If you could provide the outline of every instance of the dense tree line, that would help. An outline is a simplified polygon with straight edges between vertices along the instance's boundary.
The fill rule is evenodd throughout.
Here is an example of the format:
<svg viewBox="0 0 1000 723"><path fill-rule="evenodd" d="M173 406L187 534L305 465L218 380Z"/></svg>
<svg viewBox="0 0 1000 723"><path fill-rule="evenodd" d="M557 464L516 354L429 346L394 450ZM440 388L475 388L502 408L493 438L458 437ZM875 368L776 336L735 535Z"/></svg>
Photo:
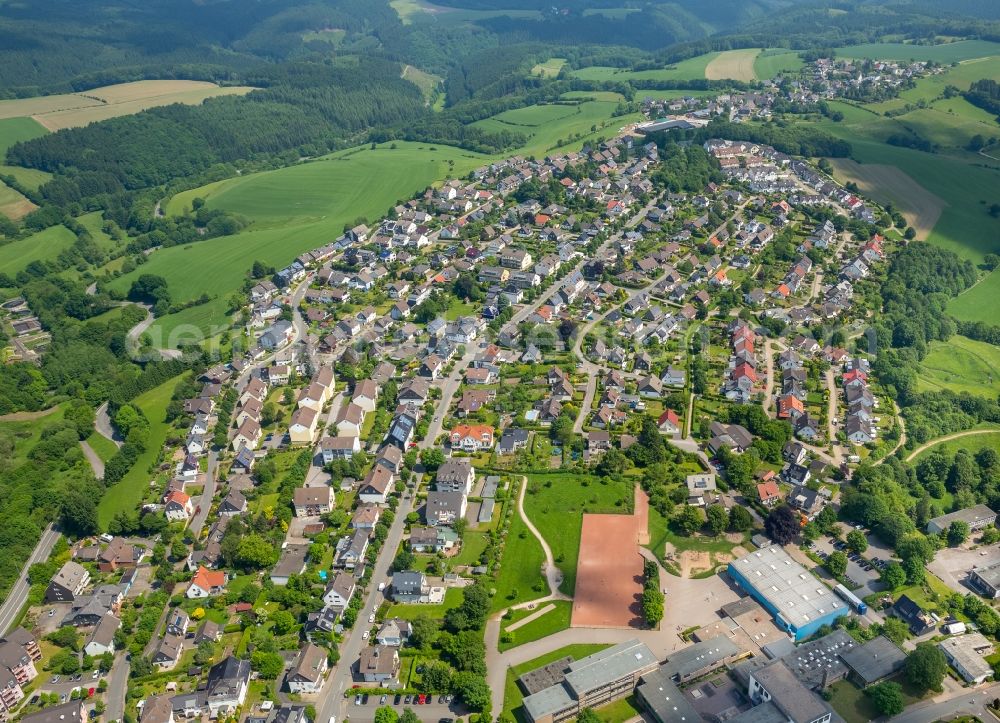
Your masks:
<svg viewBox="0 0 1000 723"><path fill-rule="evenodd" d="M992 79L982 79L972 83L969 90L962 95L971 103L989 112L1000 116L1000 83Z"/></svg>

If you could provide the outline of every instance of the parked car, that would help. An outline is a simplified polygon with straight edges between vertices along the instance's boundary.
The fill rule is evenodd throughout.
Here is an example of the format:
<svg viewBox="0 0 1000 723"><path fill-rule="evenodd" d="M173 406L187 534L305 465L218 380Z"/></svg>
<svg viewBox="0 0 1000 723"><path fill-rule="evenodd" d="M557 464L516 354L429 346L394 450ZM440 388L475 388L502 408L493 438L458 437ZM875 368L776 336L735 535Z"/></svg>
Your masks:
<svg viewBox="0 0 1000 723"><path fill-rule="evenodd" d="M369 638L370 632L371 631L365 630L362 635L363 640L367 640Z"/></svg>
<svg viewBox="0 0 1000 723"><path fill-rule="evenodd" d="M369 617L369 623L374 623L375 621L375 613L372 613Z"/></svg>
<svg viewBox="0 0 1000 723"><path fill-rule="evenodd" d="M361 705L361 695L359 694L355 696L355 705L357 706Z"/></svg>
<svg viewBox="0 0 1000 723"><path fill-rule="evenodd" d="M387 695L383 694L380 699L379 704L381 705L385 705L387 701Z"/></svg>
<svg viewBox="0 0 1000 723"><path fill-rule="evenodd" d="M412 695L409 694L405 695L404 700L403 699L404 704L408 705L410 704L412 699Z"/></svg>

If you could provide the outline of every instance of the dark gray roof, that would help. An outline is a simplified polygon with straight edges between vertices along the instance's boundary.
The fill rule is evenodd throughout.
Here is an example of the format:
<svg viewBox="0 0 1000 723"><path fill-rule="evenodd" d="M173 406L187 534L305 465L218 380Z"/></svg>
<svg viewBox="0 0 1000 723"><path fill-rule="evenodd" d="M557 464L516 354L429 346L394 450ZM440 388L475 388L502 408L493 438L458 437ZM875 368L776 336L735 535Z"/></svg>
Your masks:
<svg viewBox="0 0 1000 723"><path fill-rule="evenodd" d="M678 687L664 670L661 668L643 676L637 690L638 694L660 723L673 723L689 721L697 722L703 720L683 695Z"/></svg>
<svg viewBox="0 0 1000 723"><path fill-rule="evenodd" d="M662 668L670 678L676 675L684 678L696 672L717 666L726 659L739 653L739 648L726 635L718 635L712 639L689 646L672 653Z"/></svg>
<svg viewBox="0 0 1000 723"><path fill-rule="evenodd" d="M892 674L901 668L907 656L894 643L883 635L881 635L860 646L855 646L848 650L840 653L841 657L851 670L867 684L876 682Z"/></svg>
<svg viewBox="0 0 1000 723"><path fill-rule="evenodd" d="M787 720L808 722L824 717L830 710L817 695L805 687L782 660L778 660L765 667L753 672L753 676L769 694L773 702L781 712L785 714Z"/></svg>

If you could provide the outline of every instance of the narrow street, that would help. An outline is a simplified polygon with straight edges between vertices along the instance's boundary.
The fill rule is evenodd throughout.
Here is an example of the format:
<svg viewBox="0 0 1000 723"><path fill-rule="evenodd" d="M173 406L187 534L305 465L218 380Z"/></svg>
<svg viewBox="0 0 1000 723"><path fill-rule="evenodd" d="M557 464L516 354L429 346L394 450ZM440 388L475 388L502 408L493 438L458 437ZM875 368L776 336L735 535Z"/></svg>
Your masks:
<svg viewBox="0 0 1000 723"><path fill-rule="evenodd" d="M6 633L12 627L27 599L30 587L27 581L27 573L32 564L45 561L48 557L55 543L61 535L50 524L44 529L40 538L33 551L25 563L18 577L6 598L0 606L0 634Z"/></svg>

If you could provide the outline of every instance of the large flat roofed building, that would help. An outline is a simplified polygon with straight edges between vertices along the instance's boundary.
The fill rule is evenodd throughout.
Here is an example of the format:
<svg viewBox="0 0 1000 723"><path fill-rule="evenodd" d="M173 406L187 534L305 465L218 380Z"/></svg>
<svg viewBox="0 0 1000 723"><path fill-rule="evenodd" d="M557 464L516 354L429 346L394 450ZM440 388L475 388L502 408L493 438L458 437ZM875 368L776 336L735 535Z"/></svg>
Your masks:
<svg viewBox="0 0 1000 723"><path fill-rule="evenodd" d="M850 613L846 604L801 565L792 559L780 546L773 545L750 553L730 564L728 570L733 579L774 616L777 625L788 632L797 641L808 638L822 626Z"/></svg>
<svg viewBox="0 0 1000 723"><path fill-rule="evenodd" d="M689 722L700 723L702 718L680 691L677 685L662 667L642 676L641 683L636 690L637 697L645 706L657 723L682 723Z"/></svg>
<svg viewBox="0 0 1000 723"><path fill-rule="evenodd" d="M577 716L581 709L597 707L626 696L632 693L643 675L658 669L660 663L646 645L636 640L630 640L568 664L562 678L548 687L525 697L523 703L528 719L534 723L557 723ZM560 677L559 671L549 671L553 681Z"/></svg>
<svg viewBox="0 0 1000 723"><path fill-rule="evenodd" d="M719 635L706 641L694 644L672 653L662 669L669 677L678 682L684 682L705 675L723 665L748 655L728 637L724 635Z"/></svg>
<svg viewBox="0 0 1000 723"><path fill-rule="evenodd" d="M935 534L947 531L953 521L963 521L967 523L972 531L984 528L991 525L995 525L997 520L997 513L985 505L980 504L972 507L950 513L931 519L927 525L928 533Z"/></svg>
<svg viewBox="0 0 1000 723"><path fill-rule="evenodd" d="M971 587L985 597L993 599L1000 597L1000 562L988 566L969 571L968 581Z"/></svg>
<svg viewBox="0 0 1000 723"><path fill-rule="evenodd" d="M952 666L957 670L968 683L976 684L981 683L993 674L992 666L985 660L985 656L991 655L994 649L993 645L982 633L972 633L948 638L940 642L939 646Z"/></svg>

